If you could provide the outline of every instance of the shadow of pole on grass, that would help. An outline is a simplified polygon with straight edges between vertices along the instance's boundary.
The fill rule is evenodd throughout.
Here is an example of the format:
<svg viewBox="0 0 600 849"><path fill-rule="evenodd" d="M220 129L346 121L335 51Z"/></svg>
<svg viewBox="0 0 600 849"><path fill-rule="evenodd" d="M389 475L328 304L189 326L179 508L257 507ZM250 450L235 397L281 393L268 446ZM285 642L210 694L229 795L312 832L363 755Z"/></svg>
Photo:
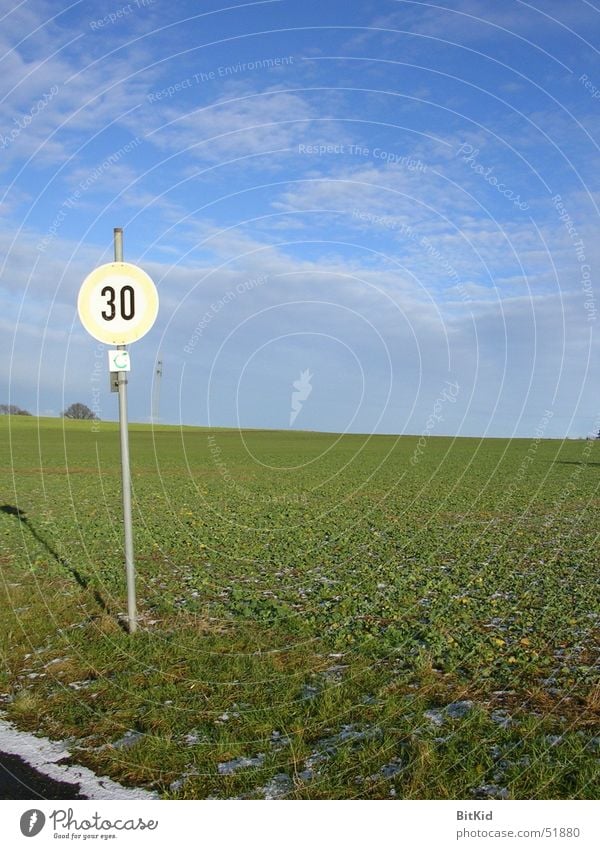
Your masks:
<svg viewBox="0 0 600 849"><path fill-rule="evenodd" d="M600 462L596 461L591 462L587 460L556 460L553 464L562 465L574 465L584 467L596 467L600 466Z"/></svg>
<svg viewBox="0 0 600 849"><path fill-rule="evenodd" d="M0 512L18 519L29 531L37 542L41 544L57 562L62 567L68 571L75 579L81 588L86 590L90 589L89 580L84 576L54 549L39 533L36 528L32 525L25 512L19 508L11 505L1 505ZM94 588L93 595L96 601L103 611L110 614L109 607L98 590ZM119 621L119 625L123 628L123 624Z"/></svg>

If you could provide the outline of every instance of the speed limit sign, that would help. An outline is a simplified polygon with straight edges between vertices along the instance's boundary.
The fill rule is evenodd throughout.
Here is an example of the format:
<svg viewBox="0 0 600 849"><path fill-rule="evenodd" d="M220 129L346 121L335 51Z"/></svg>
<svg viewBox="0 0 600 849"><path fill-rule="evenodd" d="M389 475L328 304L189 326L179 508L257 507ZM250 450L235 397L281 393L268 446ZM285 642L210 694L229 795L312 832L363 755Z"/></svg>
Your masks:
<svg viewBox="0 0 600 849"><path fill-rule="evenodd" d="M112 262L97 267L85 279L80 289L78 299L78 313L83 326L94 338L103 343L115 345L127 345L142 338L152 327L157 317L159 302L157 290L151 278L138 266L124 262Z"/></svg>

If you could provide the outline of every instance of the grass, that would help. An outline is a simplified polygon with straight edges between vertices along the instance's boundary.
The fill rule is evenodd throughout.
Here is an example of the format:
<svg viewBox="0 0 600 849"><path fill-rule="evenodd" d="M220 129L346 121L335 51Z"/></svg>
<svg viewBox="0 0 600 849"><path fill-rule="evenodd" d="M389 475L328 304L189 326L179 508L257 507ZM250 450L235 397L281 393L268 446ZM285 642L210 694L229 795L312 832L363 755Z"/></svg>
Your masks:
<svg viewBox="0 0 600 849"><path fill-rule="evenodd" d="M2 620L0 630L2 708L19 727L69 741L75 759L122 782L156 788L167 798L286 796L290 798L597 798L599 789L598 573L600 450L594 442L431 438L418 450L418 438L130 426L140 632L132 639L122 627L125 604L117 424L0 416Z"/></svg>

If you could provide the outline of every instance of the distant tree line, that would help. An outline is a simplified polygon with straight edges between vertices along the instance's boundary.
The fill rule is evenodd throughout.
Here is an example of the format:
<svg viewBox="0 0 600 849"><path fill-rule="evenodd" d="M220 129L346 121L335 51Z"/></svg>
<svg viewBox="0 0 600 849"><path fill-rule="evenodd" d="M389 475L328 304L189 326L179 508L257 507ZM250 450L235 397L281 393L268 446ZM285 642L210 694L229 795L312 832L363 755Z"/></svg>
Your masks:
<svg viewBox="0 0 600 849"><path fill-rule="evenodd" d="M16 405L0 404L0 415L16 415L31 416L32 414L28 411L17 406Z"/></svg>
<svg viewBox="0 0 600 849"><path fill-rule="evenodd" d="M72 404L63 411L62 417L70 419L87 420L99 420L98 417L87 405L78 402ZM0 404L0 415L14 415L31 416L32 414L28 411L12 404Z"/></svg>
<svg viewBox="0 0 600 849"><path fill-rule="evenodd" d="M85 420L98 420L98 416L86 405L78 402L70 405L63 413L63 417L70 419Z"/></svg>

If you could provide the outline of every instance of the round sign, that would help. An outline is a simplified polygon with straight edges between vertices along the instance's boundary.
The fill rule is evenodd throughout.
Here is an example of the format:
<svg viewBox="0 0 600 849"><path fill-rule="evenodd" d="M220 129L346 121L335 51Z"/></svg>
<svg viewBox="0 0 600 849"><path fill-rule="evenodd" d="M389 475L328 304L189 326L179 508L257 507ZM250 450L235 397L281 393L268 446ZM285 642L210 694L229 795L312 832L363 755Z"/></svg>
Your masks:
<svg viewBox="0 0 600 849"><path fill-rule="evenodd" d="M159 302L157 289L149 276L140 267L124 262L112 262L97 267L85 279L80 289L78 299L78 314L85 329L98 341L114 345L126 345L138 340L148 332L156 320Z"/></svg>

